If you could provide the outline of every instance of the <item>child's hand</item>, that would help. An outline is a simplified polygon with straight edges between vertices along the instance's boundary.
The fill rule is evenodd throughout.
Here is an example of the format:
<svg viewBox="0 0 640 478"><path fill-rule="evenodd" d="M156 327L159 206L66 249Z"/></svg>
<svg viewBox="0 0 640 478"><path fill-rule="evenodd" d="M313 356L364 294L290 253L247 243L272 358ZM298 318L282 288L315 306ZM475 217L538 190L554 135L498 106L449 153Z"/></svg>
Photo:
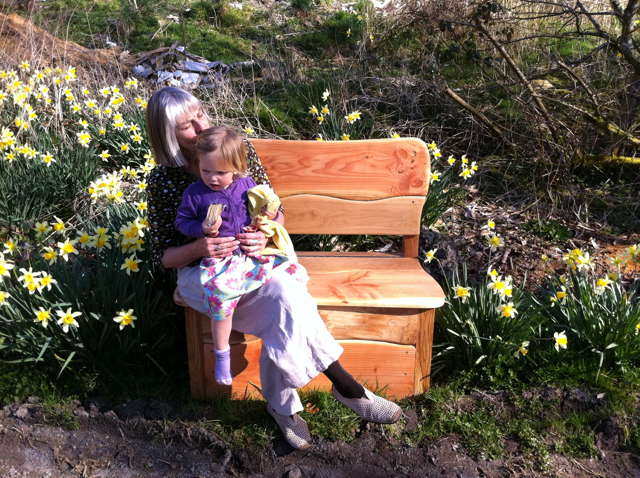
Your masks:
<svg viewBox="0 0 640 478"><path fill-rule="evenodd" d="M218 216L217 220L213 223L206 221L208 220L203 221L202 226L202 230L205 236L213 237L217 236L220 226L222 222L222 217Z"/></svg>

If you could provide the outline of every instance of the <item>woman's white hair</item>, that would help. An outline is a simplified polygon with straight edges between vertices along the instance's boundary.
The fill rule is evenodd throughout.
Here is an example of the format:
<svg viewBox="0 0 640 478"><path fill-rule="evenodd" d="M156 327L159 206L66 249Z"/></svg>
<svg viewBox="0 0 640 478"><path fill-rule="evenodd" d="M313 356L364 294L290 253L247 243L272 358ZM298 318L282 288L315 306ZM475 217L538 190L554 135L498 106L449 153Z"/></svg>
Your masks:
<svg viewBox="0 0 640 478"><path fill-rule="evenodd" d="M188 162L181 150L176 137L176 123L179 116L186 112L190 112L197 108L202 108L200 101L187 91L174 87L164 87L154 93L148 102L146 113L146 120L149 139L157 162L162 165L172 167L181 167L186 166Z"/></svg>

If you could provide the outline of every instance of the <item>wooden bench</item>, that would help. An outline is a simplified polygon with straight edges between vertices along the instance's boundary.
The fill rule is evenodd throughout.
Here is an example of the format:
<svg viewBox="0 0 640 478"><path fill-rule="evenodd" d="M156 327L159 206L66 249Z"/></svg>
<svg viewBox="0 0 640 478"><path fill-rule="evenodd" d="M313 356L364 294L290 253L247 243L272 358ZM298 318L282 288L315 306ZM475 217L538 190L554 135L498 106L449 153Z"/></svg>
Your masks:
<svg viewBox="0 0 640 478"><path fill-rule="evenodd" d="M420 139L407 138L340 142L296 141L256 139L252 142L286 211L285 225L291 234L357 234L398 235L403 237L403 254L327 252L299 252L299 258L310 274L309 290L317 302L320 314L331 332L345 349L340 361L348 371L371 388L385 388L389 396L399 398L423 392L429 387L435 309L444 304L444 294L439 285L423 269L417 258L422 209L428 189L430 167L428 149ZM217 385L213 379L213 357L209 318L187 307L185 313L191 393L194 398L206 398L218 393L230 393L236 398L259 397L259 371L260 339L235 332L231 336L233 385L229 387ZM329 389L330 383L323 374L308 384L308 388Z"/></svg>

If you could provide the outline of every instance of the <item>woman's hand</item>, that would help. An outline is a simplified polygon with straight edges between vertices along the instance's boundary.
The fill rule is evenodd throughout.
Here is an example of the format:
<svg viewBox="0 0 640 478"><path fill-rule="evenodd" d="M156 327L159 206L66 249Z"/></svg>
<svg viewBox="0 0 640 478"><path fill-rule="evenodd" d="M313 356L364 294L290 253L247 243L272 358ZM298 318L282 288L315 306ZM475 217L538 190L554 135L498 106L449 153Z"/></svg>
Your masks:
<svg viewBox="0 0 640 478"><path fill-rule="evenodd" d="M245 232L237 234L237 238L240 244L240 248L249 256L254 256L264 249L267 243L267 239L261 230L256 232Z"/></svg>
<svg viewBox="0 0 640 478"><path fill-rule="evenodd" d="M233 254L233 253L241 243L235 237L204 237L197 240L200 244L202 255L199 257L211 257L218 258L227 257Z"/></svg>

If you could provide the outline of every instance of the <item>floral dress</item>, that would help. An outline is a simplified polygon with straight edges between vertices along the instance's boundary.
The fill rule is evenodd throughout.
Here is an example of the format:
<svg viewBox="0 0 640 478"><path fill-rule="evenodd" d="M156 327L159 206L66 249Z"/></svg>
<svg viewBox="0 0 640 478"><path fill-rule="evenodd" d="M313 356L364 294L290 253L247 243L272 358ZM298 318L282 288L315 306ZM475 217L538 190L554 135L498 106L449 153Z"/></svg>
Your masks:
<svg viewBox="0 0 640 478"><path fill-rule="evenodd" d="M201 280L210 310L210 317L215 320L223 320L231 317L240 298L245 294L261 287L277 269L282 269L305 285L308 279L303 267L291 262L285 255L267 255L249 256L238 248L233 255L222 258L205 257L200 260ZM248 190L257 185L251 177L236 178L226 189L213 191L200 180L186 187L176 214L175 225L177 230L186 237L203 237L202 224L205 220L209 206L214 203L224 205L221 214L222 223L218 231L218 237L232 237L246 230L253 222L248 210Z"/></svg>

